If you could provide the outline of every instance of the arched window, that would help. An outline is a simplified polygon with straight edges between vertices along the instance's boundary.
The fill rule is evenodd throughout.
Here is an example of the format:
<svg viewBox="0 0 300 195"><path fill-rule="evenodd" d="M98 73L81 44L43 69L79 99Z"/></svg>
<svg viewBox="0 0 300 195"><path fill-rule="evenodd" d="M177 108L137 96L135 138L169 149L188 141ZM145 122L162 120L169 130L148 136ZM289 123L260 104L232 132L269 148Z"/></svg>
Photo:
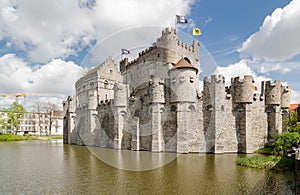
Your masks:
<svg viewBox="0 0 300 195"><path fill-rule="evenodd" d="M104 83L104 88L106 88L107 89L109 84L107 80L105 80Z"/></svg>
<svg viewBox="0 0 300 195"><path fill-rule="evenodd" d="M191 62L189 58L185 57L184 58L190 65L191 63Z"/></svg>

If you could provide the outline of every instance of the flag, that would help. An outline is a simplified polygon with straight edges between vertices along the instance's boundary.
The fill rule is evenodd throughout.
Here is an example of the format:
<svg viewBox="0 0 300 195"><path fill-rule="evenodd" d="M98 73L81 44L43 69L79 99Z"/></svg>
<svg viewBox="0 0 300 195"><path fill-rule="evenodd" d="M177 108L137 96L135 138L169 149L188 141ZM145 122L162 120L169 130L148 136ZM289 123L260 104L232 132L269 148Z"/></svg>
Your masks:
<svg viewBox="0 0 300 195"><path fill-rule="evenodd" d="M188 23L186 18L185 17L185 16L176 15L176 19L177 23Z"/></svg>
<svg viewBox="0 0 300 195"><path fill-rule="evenodd" d="M130 54L130 51L126 49L121 49L122 56L124 53L125 55Z"/></svg>
<svg viewBox="0 0 300 195"><path fill-rule="evenodd" d="M253 90L257 90L257 86L253 85L252 88Z"/></svg>
<svg viewBox="0 0 300 195"><path fill-rule="evenodd" d="M193 28L193 34L192 32L193 36L197 36L202 34L201 30L198 28Z"/></svg>

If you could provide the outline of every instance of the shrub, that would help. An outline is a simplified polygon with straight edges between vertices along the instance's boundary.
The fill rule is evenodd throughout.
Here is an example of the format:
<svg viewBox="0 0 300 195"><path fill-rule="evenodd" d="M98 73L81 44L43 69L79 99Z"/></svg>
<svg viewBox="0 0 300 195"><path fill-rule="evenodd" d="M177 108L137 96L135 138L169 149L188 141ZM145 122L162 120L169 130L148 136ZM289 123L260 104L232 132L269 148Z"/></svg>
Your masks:
<svg viewBox="0 0 300 195"><path fill-rule="evenodd" d="M285 132L283 133L277 134L275 137L275 141L272 146L273 146L274 150L274 152L278 155L282 156L286 154L287 149L291 148L293 146L298 146L299 141L300 137L300 134L298 133Z"/></svg>

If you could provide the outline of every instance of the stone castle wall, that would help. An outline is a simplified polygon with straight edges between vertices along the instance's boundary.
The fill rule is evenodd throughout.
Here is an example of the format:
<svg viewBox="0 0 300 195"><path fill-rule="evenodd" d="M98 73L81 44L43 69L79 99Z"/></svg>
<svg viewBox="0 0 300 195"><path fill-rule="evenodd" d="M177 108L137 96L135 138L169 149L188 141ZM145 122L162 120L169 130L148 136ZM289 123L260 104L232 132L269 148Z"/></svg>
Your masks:
<svg viewBox="0 0 300 195"><path fill-rule="evenodd" d="M225 153L234 152L251 153L255 150L273 142L275 134L285 131L286 127L282 121L289 116L288 110L290 91L290 87L283 87L279 81L272 82L268 81L262 83L261 95L253 92L253 76L248 76L232 78L230 86L225 86L225 78L221 75L213 75L204 79L203 92L199 92L199 84L198 77L200 68L199 57L199 42L194 41L192 45L187 45L179 41L176 30L172 29L164 29L161 37L157 39L153 46L140 53L138 58L130 62L124 58L120 63L120 72L116 67L112 59L108 58L104 63L92 69L83 77L76 82L76 96L64 102L65 117L64 124L64 143L112 148L117 149L142 150L161 152L165 151L182 153L197 152Z"/></svg>

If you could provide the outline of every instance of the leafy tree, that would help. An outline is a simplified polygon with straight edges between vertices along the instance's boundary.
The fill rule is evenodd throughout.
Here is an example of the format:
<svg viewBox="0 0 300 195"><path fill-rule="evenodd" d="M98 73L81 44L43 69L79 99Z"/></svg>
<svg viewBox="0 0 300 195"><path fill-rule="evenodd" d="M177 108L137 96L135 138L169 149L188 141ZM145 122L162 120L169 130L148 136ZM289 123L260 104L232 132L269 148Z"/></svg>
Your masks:
<svg viewBox="0 0 300 195"><path fill-rule="evenodd" d="M277 154L278 155L282 156L286 154L287 149L291 148L293 146L298 146L299 141L300 137L300 134L297 132L286 132L278 134L275 137L275 141L273 144L274 149Z"/></svg>
<svg viewBox="0 0 300 195"><path fill-rule="evenodd" d="M291 115L290 119L286 121L285 121L288 126L289 132L296 132L300 133L300 125L296 123L298 123L298 114L297 112L293 112Z"/></svg>
<svg viewBox="0 0 300 195"><path fill-rule="evenodd" d="M6 116L8 117L2 117L0 121L1 128L3 129L10 130L8 129L14 130L18 130L19 127L21 123L21 119L22 119L24 114L26 111L23 105L20 104L16 102L14 102L10 107L3 110L3 112L6 112Z"/></svg>

